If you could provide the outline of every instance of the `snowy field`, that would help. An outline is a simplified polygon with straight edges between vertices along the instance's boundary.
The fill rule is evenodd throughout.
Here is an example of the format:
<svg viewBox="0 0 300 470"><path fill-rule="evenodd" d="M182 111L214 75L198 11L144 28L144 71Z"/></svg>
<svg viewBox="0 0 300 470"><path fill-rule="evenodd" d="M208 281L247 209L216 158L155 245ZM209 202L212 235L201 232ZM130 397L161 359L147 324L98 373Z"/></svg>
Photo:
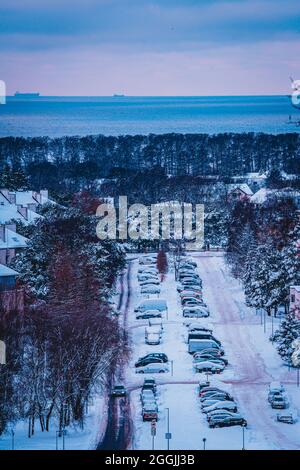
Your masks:
<svg viewBox="0 0 300 470"><path fill-rule="evenodd" d="M211 377L211 383L229 391L237 401L240 413L247 419L248 425L245 431L245 449L299 449L300 431L300 422L292 425L275 422L277 411L272 409L267 400L267 392L268 384L275 379L283 382L287 391L290 403L290 409L298 410L300 405L300 395L296 383L296 370L288 371L282 362L268 338L271 333L271 322L267 320L265 333L260 316L245 306L241 285L229 275L222 254L201 253L193 255L193 259L197 261L199 274L203 281L204 301L208 304L211 314L209 318L199 320L206 326L211 326L216 337L222 341L229 364L223 373ZM164 330L162 343L157 346L145 345L144 332L148 321L135 319L134 309L143 298L137 281L138 259L132 263L131 278L131 299L128 324L130 330L133 350L132 359L127 372L127 385L131 390L131 408L135 429L132 448L137 449L152 449L151 423L142 421L139 393L144 377L135 374L134 364L137 358L152 351L165 352L173 363L173 373L157 374L156 379L159 386L159 418L154 444L154 449L167 449L167 442L165 436L167 429L167 408L169 409L171 438L170 449L201 449L206 438L206 449L242 449L242 428L238 426L230 428L209 429L204 415L201 411L197 390L197 382L206 380L206 375L194 373L192 365L192 357L187 353L186 330L182 316L179 295L177 295L173 264L169 259L169 271L163 283L160 298L168 300L168 318L164 317ZM275 320L274 329L280 320Z"/></svg>

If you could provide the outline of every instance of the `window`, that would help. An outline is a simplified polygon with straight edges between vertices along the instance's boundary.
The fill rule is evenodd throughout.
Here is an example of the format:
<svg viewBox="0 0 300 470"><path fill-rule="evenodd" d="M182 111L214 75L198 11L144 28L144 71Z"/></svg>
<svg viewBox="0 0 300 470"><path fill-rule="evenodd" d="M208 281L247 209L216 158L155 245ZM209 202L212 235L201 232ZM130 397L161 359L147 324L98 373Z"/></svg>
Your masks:
<svg viewBox="0 0 300 470"><path fill-rule="evenodd" d="M291 302L294 303L295 301L295 295L293 294L291 294Z"/></svg>

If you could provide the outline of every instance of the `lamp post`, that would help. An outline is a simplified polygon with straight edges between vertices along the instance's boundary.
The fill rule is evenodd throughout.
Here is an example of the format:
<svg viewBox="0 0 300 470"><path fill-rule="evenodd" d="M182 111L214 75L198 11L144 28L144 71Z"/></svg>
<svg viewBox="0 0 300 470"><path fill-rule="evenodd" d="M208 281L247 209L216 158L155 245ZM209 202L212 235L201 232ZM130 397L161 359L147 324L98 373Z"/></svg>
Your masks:
<svg viewBox="0 0 300 470"><path fill-rule="evenodd" d="M246 425L247 424L243 423L242 428L242 439L243 443L242 446L242 450L245 450L245 429Z"/></svg>
<svg viewBox="0 0 300 470"><path fill-rule="evenodd" d="M167 406L166 410L167 412L167 431L166 435L167 441L167 450L171 449L170 448L170 435L171 437L170 430L170 410Z"/></svg>
<svg viewBox="0 0 300 470"><path fill-rule="evenodd" d="M13 451L15 446L14 443L14 438L15 434L14 430L11 431L12 443L12 449Z"/></svg>
<svg viewBox="0 0 300 470"><path fill-rule="evenodd" d="M206 438L203 438L203 450L206 450Z"/></svg>

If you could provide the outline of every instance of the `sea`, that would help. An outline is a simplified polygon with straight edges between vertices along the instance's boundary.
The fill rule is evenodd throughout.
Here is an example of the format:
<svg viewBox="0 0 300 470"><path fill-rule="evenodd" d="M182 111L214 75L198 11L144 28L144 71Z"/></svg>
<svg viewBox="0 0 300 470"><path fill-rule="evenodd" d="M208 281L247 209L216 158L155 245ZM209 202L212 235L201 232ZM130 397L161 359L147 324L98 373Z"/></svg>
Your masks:
<svg viewBox="0 0 300 470"><path fill-rule="evenodd" d="M42 97L30 98L8 97L5 105L0 105L0 137L13 136L35 137L40 136L56 137L77 135L81 136L102 134L106 135L125 135L175 133L205 133L212 134L228 132L240 133L249 132L260 132L273 134L295 132L299 132L300 110L292 108L290 96L237 96L185 97L138 97L124 96L102 97Z"/></svg>

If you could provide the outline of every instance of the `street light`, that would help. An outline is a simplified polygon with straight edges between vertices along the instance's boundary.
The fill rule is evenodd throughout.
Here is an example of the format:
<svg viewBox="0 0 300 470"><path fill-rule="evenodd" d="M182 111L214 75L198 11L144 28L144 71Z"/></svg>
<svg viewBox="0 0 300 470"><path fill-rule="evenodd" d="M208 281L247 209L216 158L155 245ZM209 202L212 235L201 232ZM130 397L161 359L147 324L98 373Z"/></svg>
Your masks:
<svg viewBox="0 0 300 470"><path fill-rule="evenodd" d="M244 422L242 425L242 431L243 441L242 450L245 450L245 429L246 425Z"/></svg>
<svg viewBox="0 0 300 470"><path fill-rule="evenodd" d="M206 450L206 440L208 439L204 438L203 439L203 450Z"/></svg>
<svg viewBox="0 0 300 470"><path fill-rule="evenodd" d="M167 406L166 410L167 412L167 431L166 435L167 443L167 450L171 449L170 448L170 440L171 436L170 431L170 410Z"/></svg>

